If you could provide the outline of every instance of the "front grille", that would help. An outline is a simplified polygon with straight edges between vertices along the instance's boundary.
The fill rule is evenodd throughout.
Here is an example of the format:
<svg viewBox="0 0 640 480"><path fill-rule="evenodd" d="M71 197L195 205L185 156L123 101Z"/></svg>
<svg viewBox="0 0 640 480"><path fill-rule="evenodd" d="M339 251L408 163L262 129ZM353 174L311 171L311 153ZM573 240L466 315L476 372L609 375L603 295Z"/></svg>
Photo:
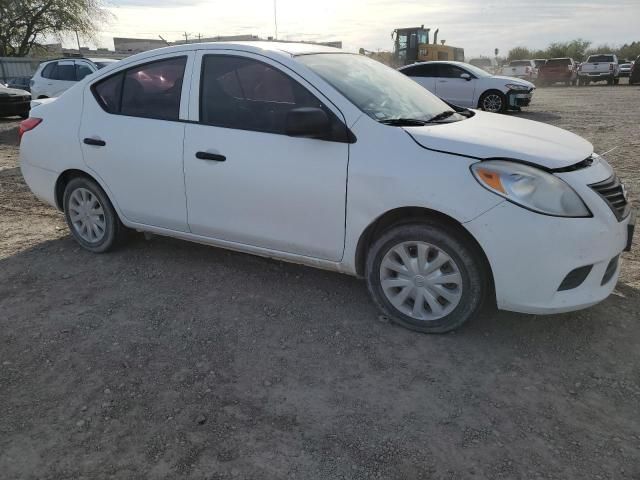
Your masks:
<svg viewBox="0 0 640 480"><path fill-rule="evenodd" d="M590 187L600 195L607 203L616 216L618 220L624 219L630 212L630 205L628 201L626 191L616 175L602 182L590 185Z"/></svg>

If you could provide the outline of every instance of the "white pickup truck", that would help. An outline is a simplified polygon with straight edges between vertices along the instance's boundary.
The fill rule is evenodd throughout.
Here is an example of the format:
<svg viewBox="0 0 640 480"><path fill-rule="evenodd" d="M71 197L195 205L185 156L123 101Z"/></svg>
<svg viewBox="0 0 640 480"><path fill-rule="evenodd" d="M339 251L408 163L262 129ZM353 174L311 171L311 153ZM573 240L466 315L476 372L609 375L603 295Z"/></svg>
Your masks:
<svg viewBox="0 0 640 480"><path fill-rule="evenodd" d="M507 65L502 67L501 71L501 75L523 79L534 83L538 76L538 68L537 68L534 60L513 60Z"/></svg>
<svg viewBox="0 0 640 480"><path fill-rule="evenodd" d="M610 85L619 84L620 68L618 62L617 56L613 54L598 54L589 56L586 62L582 63L578 68L578 81L580 85L587 85L592 82L606 81Z"/></svg>

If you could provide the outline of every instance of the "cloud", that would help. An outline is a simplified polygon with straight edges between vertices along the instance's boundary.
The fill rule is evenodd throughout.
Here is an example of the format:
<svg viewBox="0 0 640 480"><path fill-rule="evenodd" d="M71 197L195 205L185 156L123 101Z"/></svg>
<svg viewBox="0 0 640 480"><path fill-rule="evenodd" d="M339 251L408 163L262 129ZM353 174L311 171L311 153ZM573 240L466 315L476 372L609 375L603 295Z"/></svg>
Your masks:
<svg viewBox="0 0 640 480"><path fill-rule="evenodd" d="M635 24L640 16L640 0L612 0L606 3L601 0L323 0L277 0L278 31L280 38L293 39L342 40L346 48L354 51L361 47L371 50L392 49L391 32L394 28L421 25L440 29L439 37L451 45L465 48L466 56L488 55L497 47L504 53L518 44L540 49L553 41L564 41L581 37L597 43L620 44L640 39L640 34ZM112 10L118 18L103 31L103 39L112 36L138 36L152 38L162 35L169 40L179 39L185 31L192 36L200 33L203 37L252 33L264 37L274 35L273 4L272 0L170 0L111 0Z"/></svg>

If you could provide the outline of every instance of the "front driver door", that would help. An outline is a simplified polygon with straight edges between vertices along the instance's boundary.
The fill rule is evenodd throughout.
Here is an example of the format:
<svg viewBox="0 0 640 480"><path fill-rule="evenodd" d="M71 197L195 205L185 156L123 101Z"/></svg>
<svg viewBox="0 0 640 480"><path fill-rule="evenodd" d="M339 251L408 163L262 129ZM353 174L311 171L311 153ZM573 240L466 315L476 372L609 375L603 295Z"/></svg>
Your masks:
<svg viewBox="0 0 640 480"><path fill-rule="evenodd" d="M461 78L462 74L466 73L470 75L467 71L457 66L443 63L438 65L438 77L435 84L436 94L441 98L452 104L463 107L474 107L473 102L476 80L474 76L469 79Z"/></svg>
<svg viewBox="0 0 640 480"><path fill-rule="evenodd" d="M210 54L202 52L196 58L196 64L201 66L201 72L195 71L191 91L190 120L185 133L184 163L189 225L193 233L215 239L326 260L339 261L343 255L348 152L348 143L286 136L283 123L289 110L300 107L320 107L327 111L340 128L347 128L340 122L341 114L309 90L304 80L267 59L239 52Z"/></svg>

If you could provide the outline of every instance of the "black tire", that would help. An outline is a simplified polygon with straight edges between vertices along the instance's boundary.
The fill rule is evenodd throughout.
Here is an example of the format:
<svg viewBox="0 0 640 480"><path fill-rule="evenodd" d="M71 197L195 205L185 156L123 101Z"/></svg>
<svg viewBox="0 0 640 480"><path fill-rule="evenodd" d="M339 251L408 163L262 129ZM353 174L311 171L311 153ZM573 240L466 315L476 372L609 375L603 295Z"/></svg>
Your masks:
<svg viewBox="0 0 640 480"><path fill-rule="evenodd" d="M619 83L619 78L615 78L613 81L614 86L615 85L618 85Z"/></svg>
<svg viewBox="0 0 640 480"><path fill-rule="evenodd" d="M114 249L123 243L126 238L128 230L121 222L114 208L106 194L100 186L94 181L85 177L76 177L69 181L64 191L63 198L63 208L67 224L72 235L77 242L84 248L95 253L104 253ZM79 228L72 222L70 209L72 208L71 197L78 189L82 189L91 193L96 199L104 214L99 215L104 226L103 234L100 238L93 242L83 238Z"/></svg>
<svg viewBox="0 0 640 480"><path fill-rule="evenodd" d="M507 103L507 99L505 95L501 92L497 90L488 90L482 94L480 98L478 103L478 107L484 111L495 113L502 113L506 112L508 107ZM489 101L495 99L500 99L500 104L499 108L494 109L486 108L485 103L489 104Z"/></svg>
<svg viewBox="0 0 640 480"><path fill-rule="evenodd" d="M612 78L608 78L607 80L607 84L611 86L612 85L614 84L614 79Z"/></svg>
<svg viewBox="0 0 640 480"><path fill-rule="evenodd" d="M444 333L454 330L478 314L490 289L490 277L482 254L474 244L454 228L446 224L430 220L425 220L419 223L411 223L392 227L386 231L371 245L367 257L365 275L368 289L375 303L391 321L406 328L424 333ZM422 320L414 318L397 309L387 297L381 284L381 267L387 253L404 242L424 242L438 248L452 259L462 279L460 302L444 317L432 320ZM415 289L424 285L417 283ZM439 302L445 299L438 297Z"/></svg>

